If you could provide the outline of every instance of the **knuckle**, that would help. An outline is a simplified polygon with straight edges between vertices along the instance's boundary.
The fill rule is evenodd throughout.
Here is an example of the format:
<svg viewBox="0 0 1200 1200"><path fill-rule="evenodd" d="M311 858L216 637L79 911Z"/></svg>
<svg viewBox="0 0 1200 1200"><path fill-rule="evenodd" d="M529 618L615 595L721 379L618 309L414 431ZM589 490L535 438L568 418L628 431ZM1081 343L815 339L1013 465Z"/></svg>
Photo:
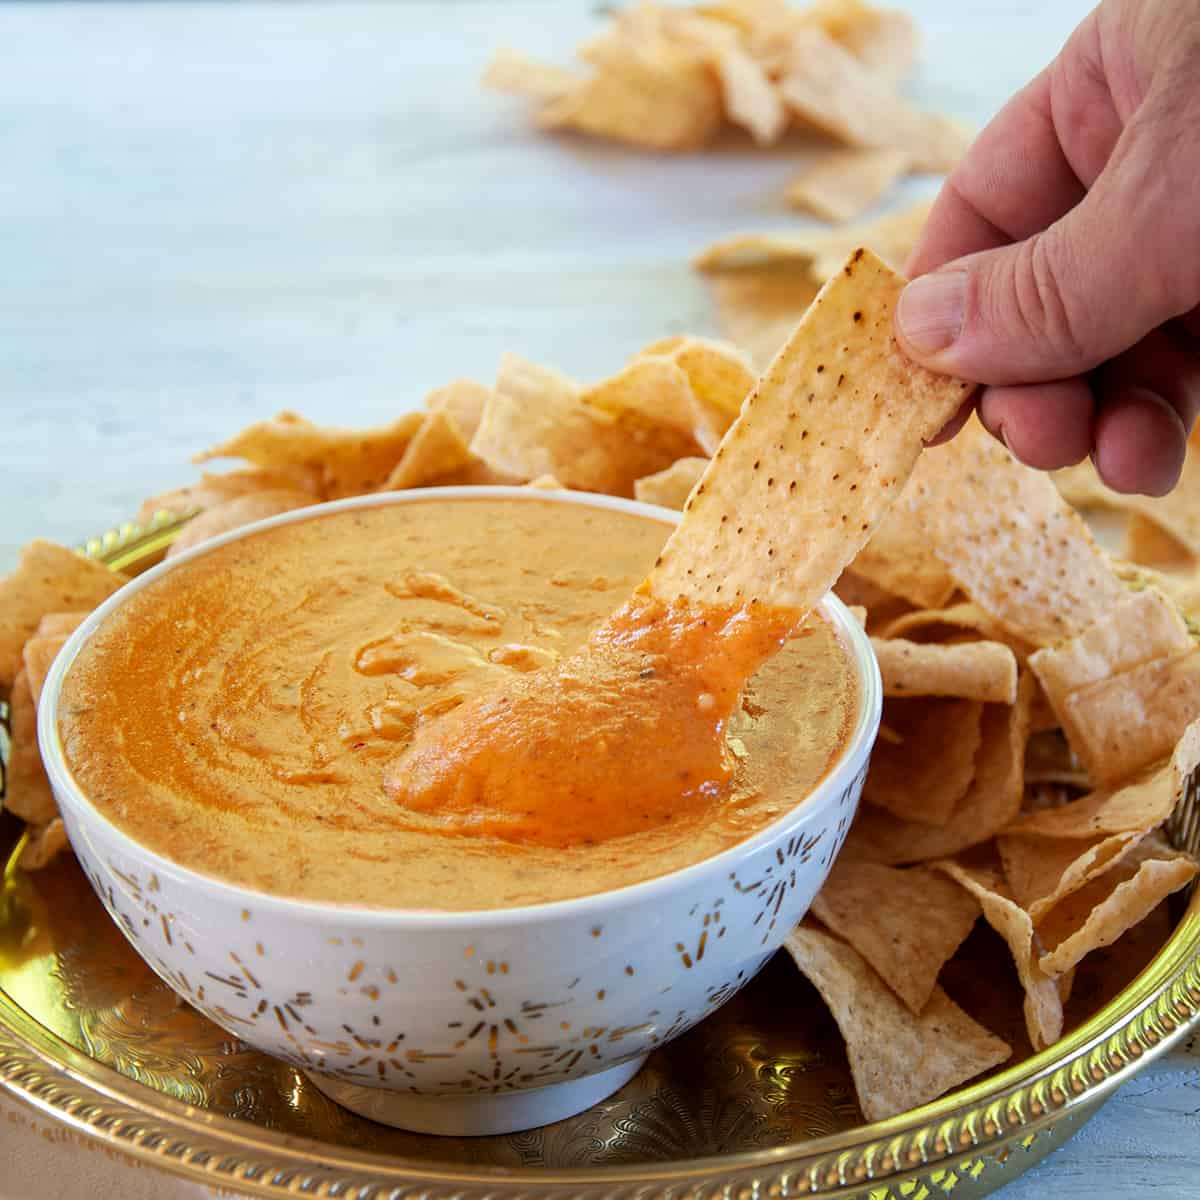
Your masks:
<svg viewBox="0 0 1200 1200"><path fill-rule="evenodd" d="M1066 373L1073 373L1097 365L1090 358L1085 334L1086 320L1083 304L1072 282L1070 259L1064 246L1053 238L1052 230L1020 244L1009 278L1008 294L996 297L996 301L1005 307L1014 336L1023 339L1036 357Z"/></svg>

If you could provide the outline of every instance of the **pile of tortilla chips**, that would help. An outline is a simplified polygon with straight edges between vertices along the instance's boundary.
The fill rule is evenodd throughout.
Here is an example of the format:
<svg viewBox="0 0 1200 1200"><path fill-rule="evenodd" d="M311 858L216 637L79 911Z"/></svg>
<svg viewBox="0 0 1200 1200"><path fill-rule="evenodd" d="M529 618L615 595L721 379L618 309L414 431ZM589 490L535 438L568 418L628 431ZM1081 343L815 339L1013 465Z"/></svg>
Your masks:
<svg viewBox="0 0 1200 1200"><path fill-rule="evenodd" d="M1060 477L1067 495L1129 512L1128 563L1109 557L1048 476L1021 466L974 421L949 444L923 454L909 483L835 589L861 617L878 653L885 693L883 721L860 812L825 888L787 948L829 1005L844 1035L864 1115L875 1120L923 1103L1010 1058L1012 1047L959 1006L938 979L980 918L996 932L1024 994L1028 1041L1037 1049L1059 1039L1075 969L1090 953L1115 942L1197 874L1197 863L1171 846L1162 832L1200 758L1200 649L1193 623L1200 618L1200 546L1196 537L1200 444L1192 443L1180 499L1118 501L1081 470ZM680 509L755 379L739 350L699 338L674 336L648 346L608 380L587 386L549 367L506 354L492 385L460 379L429 394L423 410L369 431L322 428L288 412L250 427L199 459L234 458L248 465L147 501L142 512L198 512L173 550L272 513L335 497L433 484L504 482L608 492ZM38 868L66 844L33 740L35 705L49 663L74 624L119 585L122 578L62 548L34 542L0 590L0 693L8 693L14 732L5 806L30 825L22 865ZM813 471L821 470L822 443L807 451Z"/></svg>
<svg viewBox="0 0 1200 1200"><path fill-rule="evenodd" d="M788 201L823 219L843 222L870 207L907 171L948 171L963 153L968 137L950 118L915 108L897 92L914 63L918 37L910 17L897 10L876 8L859 0L825 0L797 9L784 0L743 0L679 7L643 1L616 13L605 30L576 49L583 68L574 70L536 62L510 49L501 50L486 69L483 82L492 88L525 96L538 104L535 121L543 129L572 131L666 152L694 151L710 143L725 126L741 127L760 144L775 143L791 128L828 137L831 148L812 162L787 190Z"/></svg>

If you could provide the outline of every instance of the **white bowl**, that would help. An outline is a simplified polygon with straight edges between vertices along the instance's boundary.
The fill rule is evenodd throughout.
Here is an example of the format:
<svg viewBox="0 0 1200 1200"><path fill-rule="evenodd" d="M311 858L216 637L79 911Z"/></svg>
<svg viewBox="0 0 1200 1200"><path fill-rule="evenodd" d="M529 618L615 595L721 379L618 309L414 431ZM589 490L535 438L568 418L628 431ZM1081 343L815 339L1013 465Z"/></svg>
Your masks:
<svg viewBox="0 0 1200 1200"><path fill-rule="evenodd" d="M235 1036L302 1069L329 1096L362 1115L412 1130L455 1135L508 1132L563 1119L604 1098L636 1073L647 1054L709 1015L754 977L805 912L828 872L854 815L880 717L882 687L868 638L836 597L826 597L822 608L850 646L861 697L860 714L840 756L818 787L758 834L724 852L676 872L609 892L534 906L475 912L364 909L267 895L184 868L138 844L99 813L72 777L63 756L57 714L62 681L78 651L104 620L138 590L184 561L258 530L344 509L429 499L488 496L598 506L672 523L679 515L653 506L579 493L546 493L517 488L447 488L361 497L282 515L214 540L135 579L92 614L60 653L45 684L39 719L40 749L76 855L109 913L149 965L184 999Z"/></svg>

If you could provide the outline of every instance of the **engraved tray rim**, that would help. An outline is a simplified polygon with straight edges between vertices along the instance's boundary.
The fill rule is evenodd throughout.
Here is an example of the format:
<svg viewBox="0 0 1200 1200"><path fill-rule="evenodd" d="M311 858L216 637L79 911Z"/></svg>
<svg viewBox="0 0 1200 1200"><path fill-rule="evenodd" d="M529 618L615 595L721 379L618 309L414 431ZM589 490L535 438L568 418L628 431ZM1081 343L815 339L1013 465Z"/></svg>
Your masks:
<svg viewBox="0 0 1200 1200"><path fill-rule="evenodd" d="M1086 1117L1113 1089L1200 1024L1200 893L1198 887L1170 937L1143 972L1089 1020L1053 1046L983 1081L896 1117L811 1140L764 1150L665 1163L569 1169L445 1166L340 1146L277 1132L197 1108L128 1078L65 1042L0 990L0 1088L53 1119L109 1147L183 1178L260 1195L431 1197L702 1196L739 1200L796 1195L837 1196L880 1188L984 1156L1001 1161L1017 1146L1029 1148L1037 1136L1070 1114ZM190 515L160 514L142 526L130 522L86 543L83 552L113 567L137 566L168 546ZM1176 818L1176 836L1200 836L1200 779L1194 776Z"/></svg>

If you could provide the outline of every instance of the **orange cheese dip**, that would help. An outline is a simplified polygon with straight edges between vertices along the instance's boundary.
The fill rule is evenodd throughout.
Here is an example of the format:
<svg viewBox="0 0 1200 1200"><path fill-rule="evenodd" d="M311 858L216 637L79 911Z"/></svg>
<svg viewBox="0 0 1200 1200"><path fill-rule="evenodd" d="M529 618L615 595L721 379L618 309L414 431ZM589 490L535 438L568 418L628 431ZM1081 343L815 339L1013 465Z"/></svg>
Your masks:
<svg viewBox="0 0 1200 1200"><path fill-rule="evenodd" d="M569 898L625 885L696 863L750 836L810 794L840 752L857 717L859 701L848 651L818 611L738 691L737 680L787 632L734 613L691 614L636 601L605 626L653 564L670 528L650 518L534 497L439 499L320 515L237 540L183 564L129 598L83 647L64 681L59 726L69 768L99 810L136 840L186 866L253 889L307 899L392 908L488 909ZM484 797L478 784L498 767L478 754L501 743L478 734L479 705L504 727L499 697L521 698L504 769L522 772L522 786ZM587 746L590 775L562 769L571 744L550 735L569 711L577 712L570 743ZM602 677L614 683L597 706L594 684Z"/></svg>
<svg viewBox="0 0 1200 1200"><path fill-rule="evenodd" d="M749 676L781 647L798 622L794 613L672 606L637 595L606 621L577 652L539 672L513 678L419 729L405 756L384 775L388 792L408 809L438 817L448 831L494 836L517 842L559 847L593 844L646 831L711 809L713 801L728 794L735 773L723 733Z"/></svg>

